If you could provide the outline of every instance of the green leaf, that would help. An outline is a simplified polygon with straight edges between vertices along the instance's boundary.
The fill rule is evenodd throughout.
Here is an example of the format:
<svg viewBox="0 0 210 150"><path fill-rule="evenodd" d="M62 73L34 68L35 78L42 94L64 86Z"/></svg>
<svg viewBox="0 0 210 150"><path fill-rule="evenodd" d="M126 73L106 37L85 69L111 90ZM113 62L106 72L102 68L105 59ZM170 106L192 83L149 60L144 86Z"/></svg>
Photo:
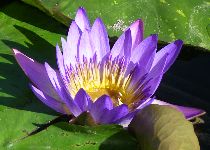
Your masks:
<svg viewBox="0 0 210 150"><path fill-rule="evenodd" d="M141 110L137 115L132 121L129 127L131 131L135 132L134 133L137 137L140 144L141 149L144 150L169 150L167 149L174 150L198 150L200 149L197 137L196 137L192 123L186 120L182 113L179 112L173 108L167 106L151 105Z"/></svg>
<svg viewBox="0 0 210 150"><path fill-rule="evenodd" d="M49 127L48 129L43 131L38 134L29 137L20 141L11 144L11 148L14 149L31 149L36 150L45 149L58 150L56 149L63 150L69 149L78 150L96 150L101 149L99 150L123 149L127 150L125 149L137 150L137 146L136 139L130 135L129 134L129 133L120 126L116 125L107 125L92 127L75 125L71 125L67 123L58 123L54 125Z"/></svg>
<svg viewBox="0 0 210 150"><path fill-rule="evenodd" d="M208 24L206 28L209 36L210 38L210 24Z"/></svg>
<svg viewBox="0 0 210 150"><path fill-rule="evenodd" d="M108 30L111 37L115 36L119 36L126 27L138 18L142 18L145 24L145 35L147 36L153 33L158 33L160 41L168 42L172 41L176 39L180 39L184 40L184 43L205 48L210 50L210 43L209 45L210 38L206 29L207 25L210 24L210 15L209 11L210 7L210 2L203 0L196 1L186 0L176 0L178 1L170 0L158 0L160 1L152 0L143 1L135 0L132 1L128 0L97 0L99 1L91 0L59 0L55 1L41 0L21 0L27 3L37 7L48 14L54 17L61 22L68 26L71 19L74 19L76 11L80 5L81 6L85 7L92 22L98 17L101 17L105 24Z"/></svg>
<svg viewBox="0 0 210 150"><path fill-rule="evenodd" d="M19 139L24 136L29 132L36 127L35 124L43 123L49 121L57 115L54 111L50 109L40 102L32 93L28 85L29 82L21 69L18 65L13 56L11 48L16 48L30 56L35 58L42 62L45 60L50 60L51 63L55 62L55 55L54 57L55 50L54 46L60 38L61 34L65 33L66 28L61 24L55 21L49 17L32 7L28 5L18 2L13 2L13 3L6 5L0 9L0 19L1 17L0 26L0 128L1 132L0 137L0 149L6 149L10 147L10 143Z"/></svg>

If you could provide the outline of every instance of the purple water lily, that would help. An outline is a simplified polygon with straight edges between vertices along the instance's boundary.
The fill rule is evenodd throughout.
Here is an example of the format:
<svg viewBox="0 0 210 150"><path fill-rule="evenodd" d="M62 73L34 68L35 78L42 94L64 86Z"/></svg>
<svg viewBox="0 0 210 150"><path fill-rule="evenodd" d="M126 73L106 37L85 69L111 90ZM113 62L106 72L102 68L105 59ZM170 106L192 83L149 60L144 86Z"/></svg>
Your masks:
<svg viewBox="0 0 210 150"><path fill-rule="evenodd" d="M72 114L76 117L85 112L89 112L96 123L107 124L111 123L120 124L124 126L128 125L135 113L150 104L169 105L178 109L189 119L204 113L204 110L173 105L151 98L159 85L163 75L173 63L179 53L183 43L181 40L176 40L160 50L156 52L157 48L158 37L155 34L143 39L143 22L139 19L129 26L119 38L110 51L109 40L105 26L100 18L97 18L91 27L84 8L79 8L76 15L75 20L71 24L68 34L67 39L61 38L62 46L62 52L57 44L56 51L58 70L51 68L47 62L43 65L28 57L17 50L13 49L15 57L20 66L33 83L31 87L35 95L44 103L58 112L64 114Z"/></svg>

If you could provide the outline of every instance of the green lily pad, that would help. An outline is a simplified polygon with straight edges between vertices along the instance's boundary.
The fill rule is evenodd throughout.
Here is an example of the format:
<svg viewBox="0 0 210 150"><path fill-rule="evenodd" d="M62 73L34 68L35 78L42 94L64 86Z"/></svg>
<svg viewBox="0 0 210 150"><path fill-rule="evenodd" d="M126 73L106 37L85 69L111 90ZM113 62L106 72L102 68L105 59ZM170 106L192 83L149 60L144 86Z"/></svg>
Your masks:
<svg viewBox="0 0 210 150"><path fill-rule="evenodd" d="M54 54L55 49L53 45L60 39L61 34L65 32L64 26L32 7L22 3L18 2L14 2L1 8L0 9L0 19L1 17L0 26L0 76L0 128L1 132L0 137L0 149L6 149L10 147L10 143L17 140L25 135L37 126L34 124L44 123L54 118L58 114L41 103L32 93L28 85L29 82L21 69L18 65L13 56L11 48L16 48L25 53L43 62L45 59L52 60L49 62L53 63L55 59ZM45 25L51 23L48 27Z"/></svg>
<svg viewBox="0 0 210 150"><path fill-rule="evenodd" d="M210 49L210 43L209 45L210 38L206 29L207 25L210 24L210 15L209 11L210 7L210 1L201 0L197 1L185 0L180 0L176 1L172 0L158 0L160 1L152 0L145 1L133 0L134 1L126 0L97 0L99 1L91 0L58 0L54 1L42 0L21 0L27 3L37 7L41 10L52 16L67 26L69 26L71 19L74 19L76 11L80 5L81 6L85 7L88 13L89 17L92 22L95 18L100 17L103 19L111 37L115 36L119 36L126 27L132 22L139 18L142 18L145 24L145 35L147 36L153 33L158 33L160 41L168 42L172 41L176 39L180 39L184 40L184 43L193 45L208 49Z"/></svg>
<svg viewBox="0 0 210 150"><path fill-rule="evenodd" d="M209 36L210 38L210 24L208 24L206 28Z"/></svg>
<svg viewBox="0 0 210 150"><path fill-rule="evenodd" d="M67 123L62 122L53 125L48 128L48 129L41 132L37 134L11 144L11 148L14 149L29 149L40 150L45 149L58 150L56 149L63 150L69 149L80 150L96 150L101 149L99 150L123 149L127 150L125 149L137 150L137 142L135 138L133 137L125 130L120 126L116 125L106 125L93 127L85 126L74 125L70 125Z"/></svg>
<svg viewBox="0 0 210 150"><path fill-rule="evenodd" d="M167 149L174 150L199 150L200 148L197 137L196 137L192 123L186 120L182 113L181 113L173 108L167 106L151 105L141 110L137 115L132 121L129 127L131 131L135 132L134 133L137 137L140 144L141 149L144 150L169 150Z"/></svg>

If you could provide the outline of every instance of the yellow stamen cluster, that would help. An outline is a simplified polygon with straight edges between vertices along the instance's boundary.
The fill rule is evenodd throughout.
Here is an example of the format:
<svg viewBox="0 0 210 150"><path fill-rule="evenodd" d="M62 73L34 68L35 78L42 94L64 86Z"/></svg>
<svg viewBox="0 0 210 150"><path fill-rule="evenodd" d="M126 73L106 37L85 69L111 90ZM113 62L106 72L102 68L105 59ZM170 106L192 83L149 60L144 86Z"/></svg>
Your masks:
<svg viewBox="0 0 210 150"><path fill-rule="evenodd" d="M78 61L74 68L73 67L69 68L67 74L69 81L68 87L70 92L72 96L76 96L75 95L80 88L82 88L89 94L93 101L94 101L101 96L105 94L110 96L115 106L117 106L123 103L124 103L130 106L137 100L141 99L143 96L142 92L138 93L139 94L134 94L136 90L134 88L136 87L130 88L128 88L132 77L132 71L127 75L125 75L126 71L126 66L125 59L123 58L116 58L113 60L110 58L103 63L104 62L99 62L91 60L89 61L85 58L84 58L82 63Z"/></svg>

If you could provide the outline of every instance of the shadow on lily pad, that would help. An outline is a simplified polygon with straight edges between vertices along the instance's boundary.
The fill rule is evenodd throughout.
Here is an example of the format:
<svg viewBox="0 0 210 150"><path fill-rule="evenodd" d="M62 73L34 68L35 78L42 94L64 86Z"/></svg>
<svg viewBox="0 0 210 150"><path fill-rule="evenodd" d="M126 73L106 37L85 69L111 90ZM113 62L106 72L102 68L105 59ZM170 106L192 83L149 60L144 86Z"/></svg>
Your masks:
<svg viewBox="0 0 210 150"><path fill-rule="evenodd" d="M81 137L81 139L77 141L77 146L84 147L85 150L85 146L83 145L95 145L100 150L115 150L119 149L128 150L137 150L138 144L136 138L131 135L130 135L128 131L123 129L121 126L117 125L108 125L90 126L70 125L66 123L62 123L62 122L54 125L54 126L59 128L63 130L63 131L67 131L68 134L75 135L79 134ZM89 136L88 140L85 138L86 142L81 142L84 137L88 136Z"/></svg>
<svg viewBox="0 0 210 150"><path fill-rule="evenodd" d="M0 58L1 57L10 63L0 63L0 71L1 69L0 75L2 78L0 79L1 91L2 92L10 96L1 96L0 99L0 105L3 105L14 108L43 113L57 114L55 112L37 100L31 91L28 85L30 82L25 75L19 66L15 59L13 55L5 54L0 54ZM21 32L23 34L29 39L31 43L26 43L27 47L16 42L7 40L2 40L2 42L10 48L15 48L35 59L42 63L47 60L51 65L52 63L55 67L55 47L42 38L32 31L29 30L25 28L19 26L15 26L15 28ZM43 45L41 49L40 50L40 45Z"/></svg>
<svg viewBox="0 0 210 150"><path fill-rule="evenodd" d="M137 142L135 138L133 137L130 138L133 140L126 140L126 135L127 137L128 135L127 130L126 132L124 131L120 131L122 132L118 132L114 134L108 138L103 142L101 144L99 148L99 150L115 150L120 149L124 150L123 149L127 150L125 149L132 150L139 150ZM124 138L125 140L123 140Z"/></svg>
<svg viewBox="0 0 210 150"><path fill-rule="evenodd" d="M66 30L66 26L65 26L62 24L57 22L56 20L49 16L50 17L46 17L46 14L38 10L38 9L24 3L20 1L10 0L6 0L4 1L6 7L4 8L3 6L0 10L2 12L8 16L9 16L22 22L25 22L29 24L40 28L51 32L61 34L65 34ZM54 24L54 26L48 25L46 25L46 21L47 22L50 24ZM25 10L30 10L26 12L28 13L27 15ZM10 1L10 4L9 3L9 1ZM6 5L7 4L9 4L9 5ZM71 22L70 20L69 22ZM40 21L37 21L38 20Z"/></svg>

